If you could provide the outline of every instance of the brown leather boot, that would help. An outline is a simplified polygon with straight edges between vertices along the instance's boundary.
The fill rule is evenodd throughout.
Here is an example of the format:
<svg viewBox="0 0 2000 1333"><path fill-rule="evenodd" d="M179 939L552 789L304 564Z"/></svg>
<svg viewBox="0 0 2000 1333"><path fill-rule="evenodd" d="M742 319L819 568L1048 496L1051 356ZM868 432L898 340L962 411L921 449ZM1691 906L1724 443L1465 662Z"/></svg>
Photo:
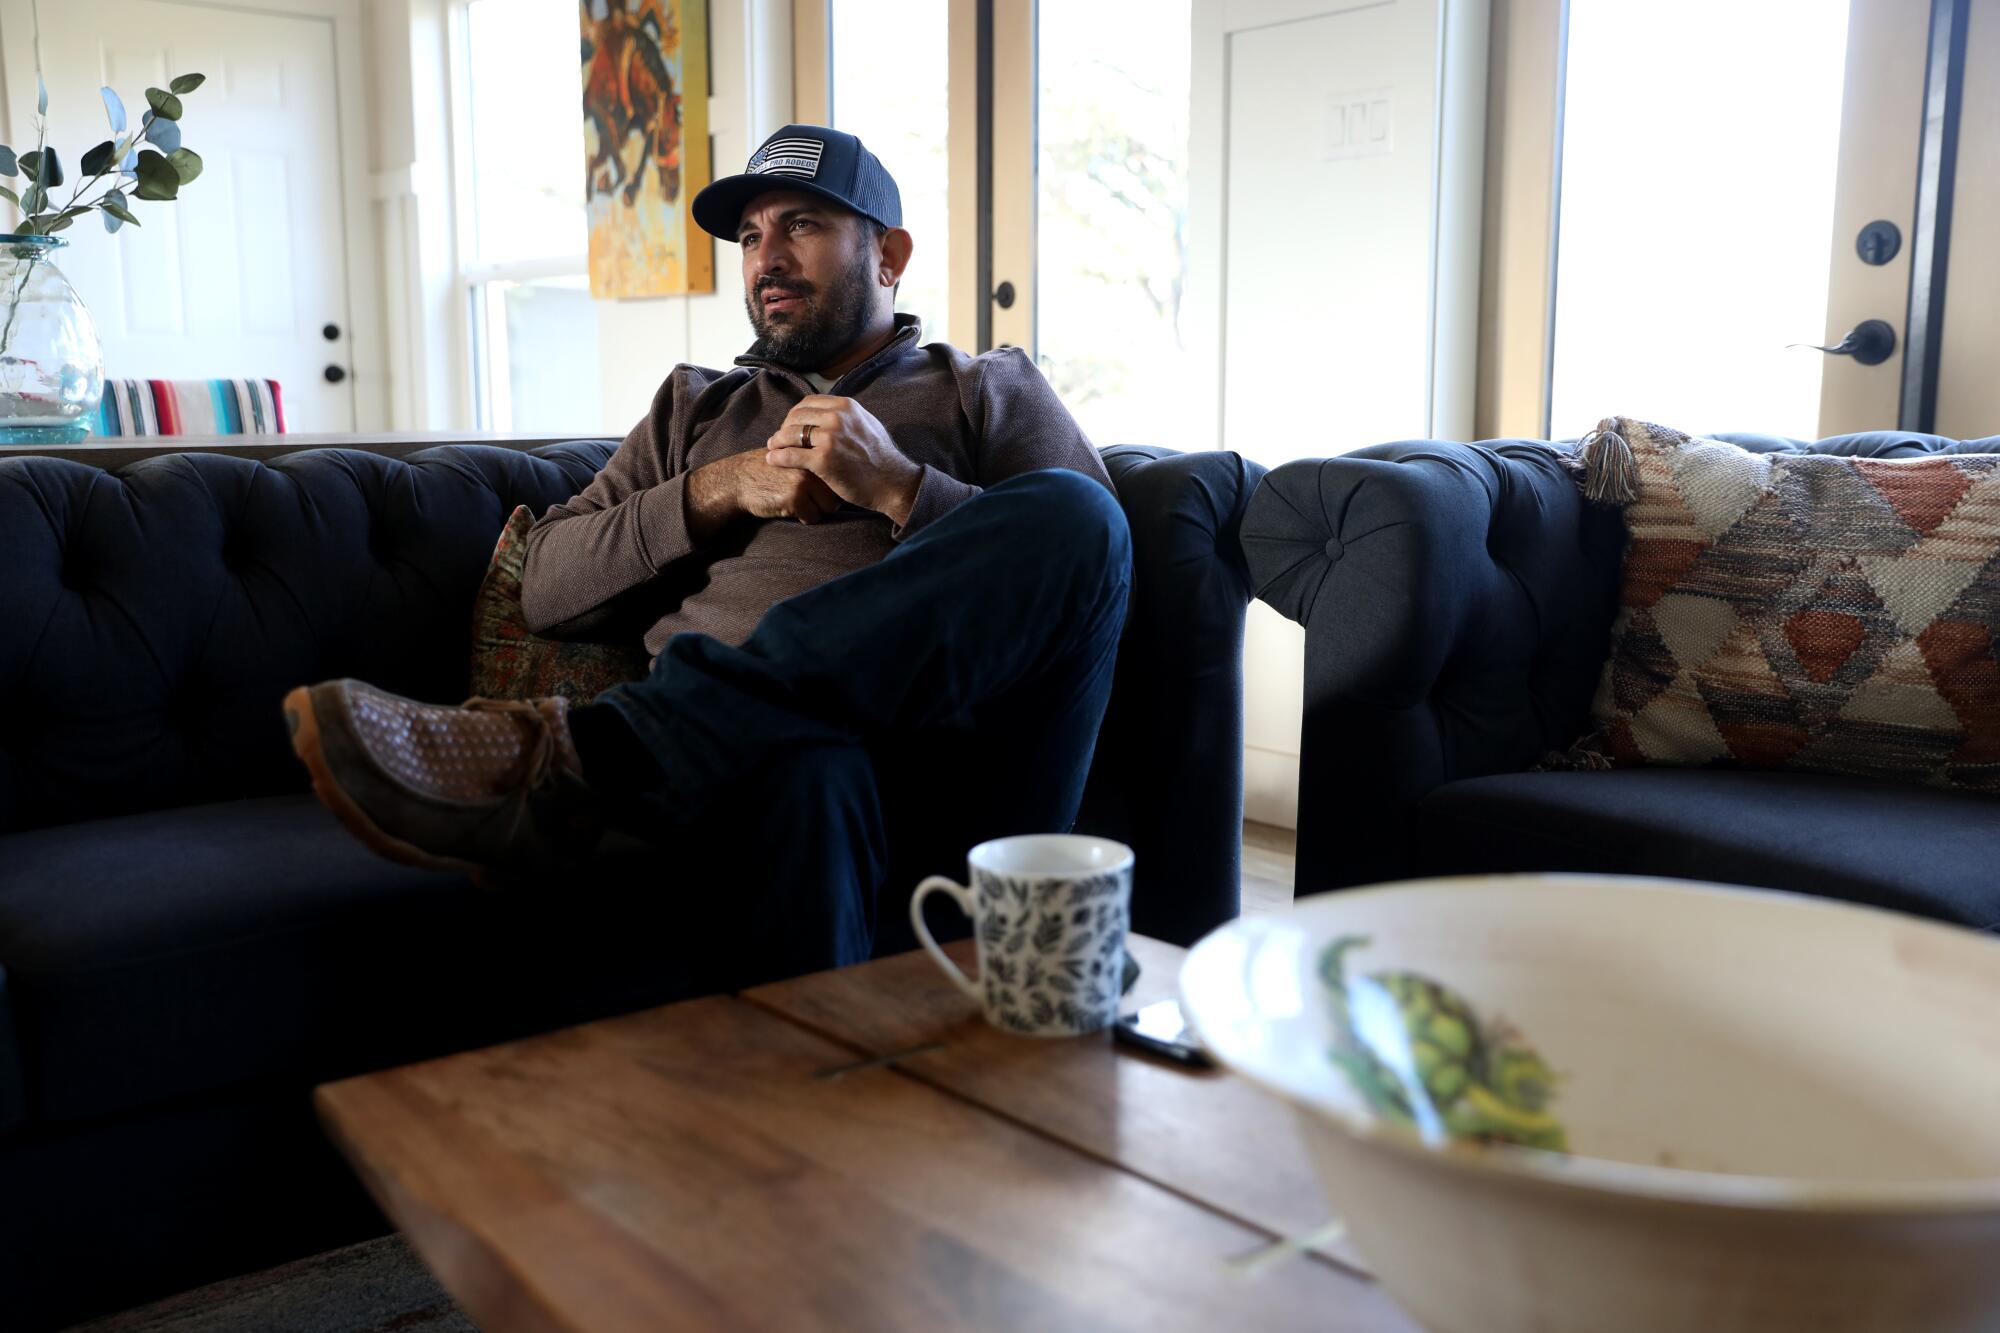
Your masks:
<svg viewBox="0 0 2000 1333"><path fill-rule="evenodd" d="M353 835L379 854L406 865L462 871L484 882L496 867L512 874L546 868L587 855L602 829L568 730L566 700L500 701L476 699L458 707L424 704L345 679L293 689L283 701L295 752L308 768L315 793Z"/></svg>

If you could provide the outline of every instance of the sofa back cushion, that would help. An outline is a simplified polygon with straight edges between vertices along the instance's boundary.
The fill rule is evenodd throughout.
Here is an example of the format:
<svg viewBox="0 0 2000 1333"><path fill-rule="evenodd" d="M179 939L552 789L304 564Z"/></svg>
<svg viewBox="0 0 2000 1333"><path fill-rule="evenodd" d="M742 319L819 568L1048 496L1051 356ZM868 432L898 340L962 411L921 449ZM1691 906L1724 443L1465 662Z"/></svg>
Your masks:
<svg viewBox="0 0 2000 1333"><path fill-rule="evenodd" d="M301 683L348 675L421 698L452 702L467 694L471 602L505 520L518 504L541 510L579 492L611 453L609 443L585 441L524 452L477 446L446 446L398 459L352 450L309 450L264 463L217 454L174 454L108 472L65 459L0 457L0 743L0 831L299 788L305 784L285 738L278 705L285 691Z"/></svg>
<svg viewBox="0 0 2000 1333"><path fill-rule="evenodd" d="M1629 535L1611 654L1591 710L1598 728L1583 749L1621 766L1649 764L1800 769L1892 778L2000 792L2000 664L1994 644L2000 625L2000 455L1954 454L1901 459L1760 453L1623 418L1608 421L1585 447L1593 485L1622 472L1637 482L1625 514Z"/></svg>

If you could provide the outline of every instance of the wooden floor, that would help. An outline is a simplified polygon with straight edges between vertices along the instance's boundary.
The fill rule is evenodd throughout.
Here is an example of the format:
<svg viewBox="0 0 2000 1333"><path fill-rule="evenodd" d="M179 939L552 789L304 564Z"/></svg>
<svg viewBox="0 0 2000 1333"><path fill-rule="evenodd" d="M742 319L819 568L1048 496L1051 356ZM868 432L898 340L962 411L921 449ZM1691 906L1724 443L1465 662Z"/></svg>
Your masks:
<svg viewBox="0 0 2000 1333"><path fill-rule="evenodd" d="M1277 912L1289 907L1293 899L1296 835L1293 830L1247 821L1243 829L1242 870L1242 904L1246 914Z"/></svg>

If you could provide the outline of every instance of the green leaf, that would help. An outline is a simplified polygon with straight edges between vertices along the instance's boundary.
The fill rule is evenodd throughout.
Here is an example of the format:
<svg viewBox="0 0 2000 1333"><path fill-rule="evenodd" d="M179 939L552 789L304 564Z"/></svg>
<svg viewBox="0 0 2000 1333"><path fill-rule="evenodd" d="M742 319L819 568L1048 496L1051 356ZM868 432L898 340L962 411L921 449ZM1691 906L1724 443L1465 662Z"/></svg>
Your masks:
<svg viewBox="0 0 2000 1333"><path fill-rule="evenodd" d="M19 171L18 162L15 152L11 148L0 144L0 175L11 178L17 176Z"/></svg>
<svg viewBox="0 0 2000 1333"><path fill-rule="evenodd" d="M112 140L105 140L87 151L79 161L79 168L86 177L95 177L104 173L113 164L116 145Z"/></svg>
<svg viewBox="0 0 2000 1333"><path fill-rule="evenodd" d="M200 175L203 169L203 160L191 149L179 148L169 154L167 160L174 169L181 184L190 183Z"/></svg>
<svg viewBox="0 0 2000 1333"><path fill-rule="evenodd" d="M65 180L58 154L52 147L21 155L20 163L25 173L33 180L49 188L59 187Z"/></svg>
<svg viewBox="0 0 2000 1333"><path fill-rule="evenodd" d="M123 220L107 210L101 213L103 225L107 233L114 234L124 225Z"/></svg>
<svg viewBox="0 0 2000 1333"><path fill-rule="evenodd" d="M110 126L116 134L122 134L127 128L127 114L123 102L112 88L106 86L101 90Z"/></svg>
<svg viewBox="0 0 2000 1333"><path fill-rule="evenodd" d="M138 226L140 221L129 209L121 192L113 191L100 201L100 206L106 213L122 222Z"/></svg>
<svg viewBox="0 0 2000 1333"><path fill-rule="evenodd" d="M59 215L48 226L44 234L51 234L65 229L72 225L75 215L66 212Z"/></svg>
<svg viewBox="0 0 2000 1333"><path fill-rule="evenodd" d="M31 216L41 211L47 201L46 189L37 181L29 187L21 196L21 207L23 212Z"/></svg>
<svg viewBox="0 0 2000 1333"><path fill-rule="evenodd" d="M170 82L171 93L184 95L192 92L199 88L205 81L205 76L198 73L180 75Z"/></svg>
<svg viewBox="0 0 2000 1333"><path fill-rule="evenodd" d="M178 120L182 113L182 105L179 98L173 94L158 88L147 88L145 95L149 105L159 117L169 120Z"/></svg>
<svg viewBox="0 0 2000 1333"><path fill-rule="evenodd" d="M161 201L174 199L177 195L180 179L174 167L158 152L148 149L139 153L137 168L138 182L136 190L137 197L143 200Z"/></svg>
<svg viewBox="0 0 2000 1333"><path fill-rule="evenodd" d="M18 207L20 203L20 197L13 191L5 187L0 187L0 198L4 198Z"/></svg>
<svg viewBox="0 0 2000 1333"><path fill-rule="evenodd" d="M155 145L162 153L170 155L181 147L181 131L177 122L163 118L157 118L148 125L144 137Z"/></svg>

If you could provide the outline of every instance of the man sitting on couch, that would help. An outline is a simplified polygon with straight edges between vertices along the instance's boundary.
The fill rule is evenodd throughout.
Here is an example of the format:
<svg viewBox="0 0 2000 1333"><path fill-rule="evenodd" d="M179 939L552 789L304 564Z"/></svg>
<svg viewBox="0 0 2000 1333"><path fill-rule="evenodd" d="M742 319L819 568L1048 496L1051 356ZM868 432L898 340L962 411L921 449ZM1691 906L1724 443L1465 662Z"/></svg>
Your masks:
<svg viewBox="0 0 2000 1333"><path fill-rule="evenodd" d="M532 628L570 634L637 608L650 620L651 675L571 711L560 699L434 707L343 679L294 690L284 701L295 747L324 803L368 846L400 862L520 878L583 853L607 821L662 847L662 880L687 887L702 914L755 930L742 944L755 974L782 975L862 960L875 946L877 893L892 874L944 868L982 837L1070 827L1108 696L1130 578L1129 534L1100 459L1045 381L1018 349L969 356L940 343L919 346L916 319L894 314L894 290L912 252L894 179L852 135L792 124L764 142L741 174L710 184L692 204L702 228L739 244L754 345L730 372L678 365L643 419L584 493L549 510L528 538L522 603ZM725 962L710 981L749 980Z"/></svg>

